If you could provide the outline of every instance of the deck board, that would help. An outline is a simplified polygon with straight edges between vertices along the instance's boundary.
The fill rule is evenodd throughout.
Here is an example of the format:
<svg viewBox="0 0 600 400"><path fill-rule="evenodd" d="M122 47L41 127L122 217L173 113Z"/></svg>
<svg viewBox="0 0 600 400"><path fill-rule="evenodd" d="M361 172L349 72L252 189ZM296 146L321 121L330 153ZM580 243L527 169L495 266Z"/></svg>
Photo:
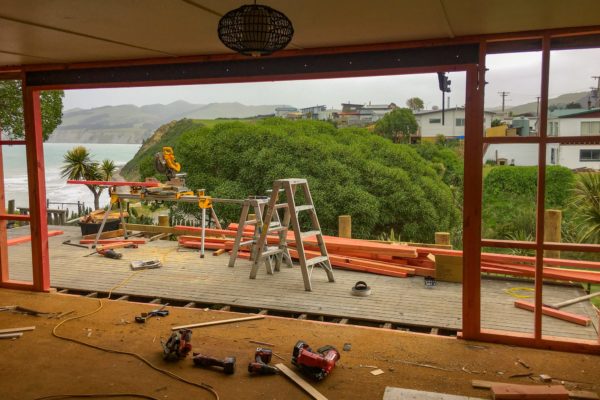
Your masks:
<svg viewBox="0 0 600 400"><path fill-rule="evenodd" d="M249 280L250 261L238 260L234 268L227 268L228 255L212 256L209 251L204 259L199 258L198 252L177 250L177 243L172 241L157 241L142 245L137 249L119 249L123 254L123 260L114 260L95 255L83 257L89 250L61 244L68 239L78 242L80 235L77 227L60 227L66 234L49 239L52 286L77 290L106 292L114 288L114 294L140 296L272 310L365 320L382 321L405 325L425 326L460 330L462 322L462 284L439 282L434 289L425 288L422 277L396 278L342 270L333 271L337 282L329 283L323 270L315 269L312 278L313 292L305 292L299 267L290 268L282 266L281 271L269 276L262 266L255 280ZM532 333L533 313L513 307L514 298L503 291L512 287L534 287L527 283L500 280L484 279L482 283L482 328ZM548 317L543 317L544 335L596 340L598 321L589 303L583 302L565 308L565 310L593 318L593 324L586 328ZM31 252L29 243L9 247L10 279L31 280ZM581 287L570 286L544 285L544 303L555 303L583 295ZM121 287L114 287L133 274L128 265L131 260L159 258L163 263L163 268L138 272ZM372 288L372 295L366 298L350 296L350 289L358 280L365 280ZM10 237L28 234L28 229L24 227L8 231Z"/></svg>

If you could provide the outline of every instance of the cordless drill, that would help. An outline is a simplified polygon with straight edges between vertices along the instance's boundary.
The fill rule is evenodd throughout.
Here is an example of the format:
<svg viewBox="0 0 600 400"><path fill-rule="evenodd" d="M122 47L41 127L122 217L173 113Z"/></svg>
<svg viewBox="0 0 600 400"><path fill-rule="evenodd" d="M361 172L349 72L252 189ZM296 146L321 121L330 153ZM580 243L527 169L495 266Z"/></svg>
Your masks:
<svg viewBox="0 0 600 400"><path fill-rule="evenodd" d="M261 348L257 348L255 352L255 361L248 364L248 371L250 374L265 375L272 375L277 374L279 370L275 367L268 365L270 363L272 356L272 350L268 349Z"/></svg>
<svg viewBox="0 0 600 400"><path fill-rule="evenodd" d="M194 365L202 367L211 367L215 366L223 368L223 372L228 375L233 374L235 370L236 357L226 357L225 359L221 360L205 355L198 353L193 353L193 359Z"/></svg>

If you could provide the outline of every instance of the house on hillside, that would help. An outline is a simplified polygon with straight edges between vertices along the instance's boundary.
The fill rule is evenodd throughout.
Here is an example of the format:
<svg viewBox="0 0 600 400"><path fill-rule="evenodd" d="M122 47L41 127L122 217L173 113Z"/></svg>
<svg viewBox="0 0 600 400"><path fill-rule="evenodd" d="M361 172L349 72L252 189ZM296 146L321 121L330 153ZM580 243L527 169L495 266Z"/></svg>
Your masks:
<svg viewBox="0 0 600 400"><path fill-rule="evenodd" d="M317 105L300 109L303 119L322 120L326 120L328 119L326 111L327 111L327 107L324 105Z"/></svg>
<svg viewBox="0 0 600 400"><path fill-rule="evenodd" d="M419 128L417 132L417 136L422 142L430 141L434 141L438 135L444 135L445 139L460 140L464 139L465 131L465 112L464 108L456 107L444 110L444 116L442 119L442 110L428 110L418 111L414 113ZM493 118L496 114L490 111L485 111L484 122L484 129L491 127L491 123Z"/></svg>
<svg viewBox="0 0 600 400"><path fill-rule="evenodd" d="M547 129L547 136L587 136L600 135L600 108L590 110L572 109L562 109L553 111L548 114ZM550 143L547 148L546 161L547 165L560 165L572 169L589 169L600 170L600 146L576 144L566 144ZM520 166L533 166L538 165L537 145L533 144L496 144L487 146L483 160L496 162L498 160L507 159L508 163Z"/></svg>

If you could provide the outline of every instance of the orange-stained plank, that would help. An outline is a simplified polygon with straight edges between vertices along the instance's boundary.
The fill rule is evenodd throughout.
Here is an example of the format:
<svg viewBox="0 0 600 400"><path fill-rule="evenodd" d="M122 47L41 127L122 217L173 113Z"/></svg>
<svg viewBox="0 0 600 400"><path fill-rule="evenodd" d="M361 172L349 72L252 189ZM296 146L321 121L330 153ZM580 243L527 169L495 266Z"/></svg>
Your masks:
<svg viewBox="0 0 600 400"><path fill-rule="evenodd" d="M9 246L29 242L31 241L31 236L29 235L25 235L27 236L22 236L10 239L7 240L7 245ZM64 234L64 232L60 230L54 230L52 231L48 231L48 237L56 236Z"/></svg>
<svg viewBox="0 0 600 400"><path fill-rule="evenodd" d="M591 322L590 318L576 314L554 309L546 306L542 306L542 314L566 321L585 326L589 326ZM530 311L534 311L534 306L532 303L520 300L514 302L515 307L526 310Z"/></svg>
<svg viewBox="0 0 600 400"><path fill-rule="evenodd" d="M123 243L145 244L147 240L141 239L101 239L96 242L99 244L104 244ZM94 239L82 239L81 241L80 239L80 244L92 244L96 243Z"/></svg>

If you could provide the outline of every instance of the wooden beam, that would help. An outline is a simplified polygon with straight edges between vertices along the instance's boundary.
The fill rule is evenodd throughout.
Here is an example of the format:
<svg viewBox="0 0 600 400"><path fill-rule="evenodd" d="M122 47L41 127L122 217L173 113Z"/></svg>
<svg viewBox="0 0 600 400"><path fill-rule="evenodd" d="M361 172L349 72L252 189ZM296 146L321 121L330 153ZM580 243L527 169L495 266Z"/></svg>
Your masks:
<svg viewBox="0 0 600 400"><path fill-rule="evenodd" d="M327 397L324 396L319 392L312 386L302 378L286 366L280 363L275 365L276 368L289 379L293 381L297 385L314 399L317 400L327 400Z"/></svg>
<svg viewBox="0 0 600 400"><path fill-rule="evenodd" d="M9 278L8 244L7 243L8 238L7 231L7 220L0 220L0 287L5 282L9 280ZM4 179L4 172L3 149L0 145L0 214L6 214L5 184Z"/></svg>
<svg viewBox="0 0 600 400"><path fill-rule="evenodd" d="M101 234L99 239L107 239L119 237L124 236L126 230L122 229L117 229L119 230L112 231L108 231L104 232ZM97 234L95 233L93 234L89 234L82 237L84 239L95 239ZM129 224L126 225L129 226Z"/></svg>
<svg viewBox="0 0 600 400"><path fill-rule="evenodd" d="M34 326L30 326L26 327L12 328L0 329L0 334L6 334L10 333L19 332L30 331L35 330L36 327Z"/></svg>
<svg viewBox="0 0 600 400"><path fill-rule="evenodd" d="M537 188L536 199L536 255L535 272L534 335L535 339L540 339L542 335L543 293L543 287L544 265L543 261L544 255L545 210L546 154L547 147L545 143L539 142L538 147ZM545 139L547 135L548 100L549 86L550 54L550 36L544 36L542 43L541 89L540 110L538 129L538 134L541 139Z"/></svg>
<svg viewBox="0 0 600 400"><path fill-rule="evenodd" d="M246 317L230 319L217 321L213 321L193 324L173 327L170 329L173 331L181 329L190 329L209 326L241 322L252 320L256 320L265 318L264 315L256 315L254 316Z"/></svg>
<svg viewBox="0 0 600 400"><path fill-rule="evenodd" d="M33 286L35 291L50 291L50 279L47 218L43 139L40 98L40 93L28 86L27 82L23 82L22 90L23 94L23 113L25 125L26 155L29 191L30 225L32 264Z"/></svg>
<svg viewBox="0 0 600 400"><path fill-rule="evenodd" d="M194 302L190 302L186 304L182 307L185 308L194 308L196 307L196 303Z"/></svg>
<svg viewBox="0 0 600 400"><path fill-rule="evenodd" d="M31 241L31 236L29 235L25 235L27 236L22 236L14 238L12 238L7 240L7 245L10 246L25 243L27 243ZM47 236L50 237L56 236L64 234L64 231L60 230L51 230L53 231L48 231Z"/></svg>
<svg viewBox="0 0 600 400"><path fill-rule="evenodd" d="M558 303L550 305L546 306L554 309L558 309L583 301L591 299L595 297L600 296L600 291L593 293L583 296L572 299Z"/></svg>
<svg viewBox="0 0 600 400"><path fill-rule="evenodd" d="M14 332L16 333L12 333L0 334L0 339L11 339L18 338L23 336L23 333L21 332Z"/></svg>
<svg viewBox="0 0 600 400"><path fill-rule="evenodd" d="M482 130L484 106L485 66L486 43L481 42L479 48L479 62L477 66L467 70L466 95L465 142L464 170L463 221L463 302L462 310L463 324L463 336L468 339L474 337L480 332L481 322L481 298L481 273L480 269L481 259L482 190L483 150L483 134Z"/></svg>
<svg viewBox="0 0 600 400"><path fill-rule="evenodd" d="M546 306L542 306L541 309L543 315L551 316L552 317L584 326L589 326L592 320L588 317L562 311L557 310ZM525 301L518 300L514 302L515 307L526 310L531 311L535 309L533 304Z"/></svg>

